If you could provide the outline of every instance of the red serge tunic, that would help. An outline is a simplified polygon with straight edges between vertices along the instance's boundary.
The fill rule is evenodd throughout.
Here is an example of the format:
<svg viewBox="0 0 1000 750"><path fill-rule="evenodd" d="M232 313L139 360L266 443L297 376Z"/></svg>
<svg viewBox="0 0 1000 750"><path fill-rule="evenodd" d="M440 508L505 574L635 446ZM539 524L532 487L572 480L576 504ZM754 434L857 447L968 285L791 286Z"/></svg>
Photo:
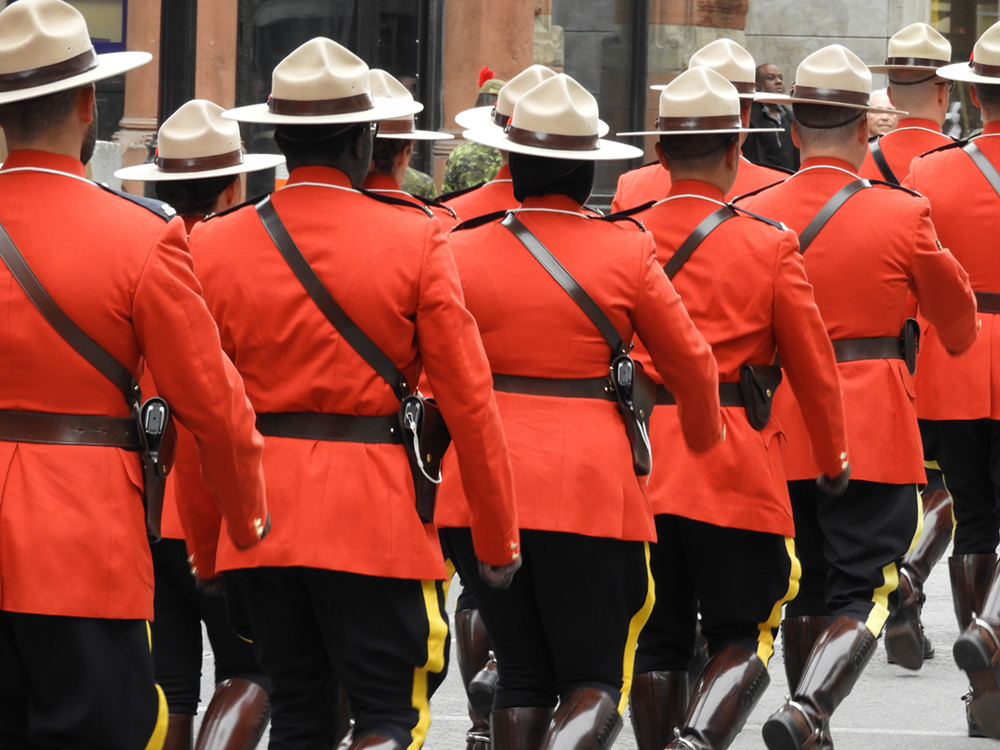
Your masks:
<svg viewBox="0 0 1000 750"><path fill-rule="evenodd" d="M619 178L616 194L612 203L612 211L619 211L641 205L652 200L659 201L667 196L671 187L670 173L657 162L628 171ZM741 156L737 180L725 198L729 200L780 181L787 178L788 174L779 170L755 164Z"/></svg>
<svg viewBox="0 0 1000 750"><path fill-rule="evenodd" d="M839 474L847 445L837 369L832 348L806 276L795 234L741 214L719 226L706 238L674 277L673 283L695 325L710 344L719 366L720 382L738 383L742 364L772 364L776 346L789 378L778 390L793 388L801 399L824 472L832 476ZM655 456L648 491L655 514L672 514L720 526L794 536L794 527L782 462L781 423L774 415L762 432L750 426L743 407L722 407L727 439L704 454L691 451L683 440L675 407L662 405L655 407L649 434ZM659 264L664 266L699 223L721 206L722 191L706 182L684 180L672 184L668 198L634 215L655 237ZM638 346L639 357L651 371L645 348Z"/></svg>
<svg viewBox="0 0 1000 750"><path fill-rule="evenodd" d="M518 530L507 446L491 385L490 371L475 323L464 305L454 260L439 222L414 207L389 205L350 189L347 176L331 167L294 168L286 186L272 195L273 205L299 249L341 307L414 384L423 366L451 434L461 470L451 472L472 490L472 532L478 558L500 567L518 556ZM373 416L396 415L399 403L391 388L344 340L309 297L269 237L254 208L246 207L195 226L190 246L209 307L218 322L224 348L244 377L250 399L259 413L310 412ZM415 509L412 475L402 446L266 437L264 467L274 526L271 535L255 549L242 553L222 539L217 569L265 566L304 566L392 578L443 579L446 574L435 526L421 523Z"/></svg>
<svg viewBox="0 0 1000 750"><path fill-rule="evenodd" d="M494 179L472 190L463 193L444 202L457 213L462 221L498 211L513 208L519 205L514 196L509 166L504 164Z"/></svg>
<svg viewBox="0 0 1000 750"><path fill-rule="evenodd" d="M907 294L912 291L924 313L956 352L967 349L976 339L975 306L967 276L951 254L938 246L927 200L895 188L879 187L859 191L837 212L804 253L806 271L831 340L899 336L908 311ZM839 363L853 479L894 484L924 483L922 446L916 420L914 385L902 359L880 359ZM837 191L857 177L848 163L835 159L809 159L797 174L778 185L740 202L746 208L782 221L799 234ZM784 455L788 480L814 479L823 471L810 444L802 410L791 389L780 388L774 405L789 443Z"/></svg>
<svg viewBox="0 0 1000 750"><path fill-rule="evenodd" d="M687 440L697 450L707 450L718 441L720 430L716 364L707 345L692 323L676 293L656 263L653 237L630 222L614 223L585 217L579 204L563 195L527 199L517 217L536 235L610 318L625 342L632 340L634 330L642 333L659 371L678 396L681 425ZM521 527L627 540L654 541L655 531L652 512L645 492L645 480L635 477L625 428L615 402L581 398L564 398L497 392L497 398L509 444ZM499 221L451 233L451 241L469 308L477 320L493 373L555 379L597 378L607 376L611 355L608 344L581 309ZM439 495L439 526L468 527L465 503L473 498L446 473Z"/></svg>
<svg viewBox="0 0 1000 750"><path fill-rule="evenodd" d="M912 160L922 154L953 142L953 140L941 132L941 127L932 121L914 118L901 119L895 129L881 136L878 141L884 157L899 183L903 183L909 172ZM869 149L858 175L867 179L885 180Z"/></svg>
<svg viewBox="0 0 1000 750"><path fill-rule="evenodd" d="M409 201L419 206L426 205L421 199L403 190L394 176L370 173L363 182L362 188L374 192ZM446 232L459 221L457 212L453 209L445 208L439 205L427 205L437 219L441 222L443 228Z"/></svg>
<svg viewBox="0 0 1000 750"><path fill-rule="evenodd" d="M927 154L913 161L906 185L924 194L930 201L932 218L939 237L967 272L973 289L980 292L1000 293L1000 199L966 152L956 147ZM933 325L922 342L919 368L916 376L918 417L932 420L1000 419L1000 317L987 313L978 313L982 328L978 339L971 349L958 357L950 356L948 351L959 351L943 330ZM994 166L1000 166L1000 121L985 125L983 135L973 141Z"/></svg>

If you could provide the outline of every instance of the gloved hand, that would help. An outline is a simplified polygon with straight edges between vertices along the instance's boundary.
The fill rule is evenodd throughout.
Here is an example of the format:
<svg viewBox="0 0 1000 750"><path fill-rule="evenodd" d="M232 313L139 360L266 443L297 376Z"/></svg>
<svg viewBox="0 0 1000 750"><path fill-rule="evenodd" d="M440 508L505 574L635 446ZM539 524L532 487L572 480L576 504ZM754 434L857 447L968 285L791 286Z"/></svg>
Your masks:
<svg viewBox="0 0 1000 750"><path fill-rule="evenodd" d="M215 578L205 580L195 577L197 589L203 593L212 596L222 596L225 592L224 578L220 575Z"/></svg>
<svg viewBox="0 0 1000 750"><path fill-rule="evenodd" d="M830 478L825 475L820 476L816 481L816 485L820 492L831 497L840 497L846 490L851 472L851 468L849 465L841 474L834 478Z"/></svg>
<svg viewBox="0 0 1000 750"><path fill-rule="evenodd" d="M514 575L520 568L522 564L522 559L520 556L507 566L495 567L479 560L479 573L481 578L491 587L497 589L506 589L510 587Z"/></svg>

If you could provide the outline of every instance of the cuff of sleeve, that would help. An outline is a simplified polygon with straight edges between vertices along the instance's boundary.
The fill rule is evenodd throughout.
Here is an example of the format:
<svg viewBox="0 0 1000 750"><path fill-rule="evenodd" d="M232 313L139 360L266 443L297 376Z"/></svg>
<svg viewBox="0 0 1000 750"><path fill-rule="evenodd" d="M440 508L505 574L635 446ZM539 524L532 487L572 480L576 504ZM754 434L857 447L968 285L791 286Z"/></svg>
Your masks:
<svg viewBox="0 0 1000 750"><path fill-rule="evenodd" d="M517 560L520 556L521 549L518 528L514 527L502 534L498 535L491 530L484 529L477 524L473 523L472 533L474 546L477 559L495 567L502 567L510 564Z"/></svg>

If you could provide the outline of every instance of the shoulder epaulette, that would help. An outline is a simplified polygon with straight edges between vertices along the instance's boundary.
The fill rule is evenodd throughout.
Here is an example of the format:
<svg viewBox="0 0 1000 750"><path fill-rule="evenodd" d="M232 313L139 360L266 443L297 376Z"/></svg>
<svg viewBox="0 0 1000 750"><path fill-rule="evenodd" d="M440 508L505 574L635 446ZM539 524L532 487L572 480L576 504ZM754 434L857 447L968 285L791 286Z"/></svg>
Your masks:
<svg viewBox="0 0 1000 750"><path fill-rule="evenodd" d="M904 186L877 179L868 178L868 181L874 186L888 187L906 192L915 197L923 197L920 193Z"/></svg>
<svg viewBox="0 0 1000 750"><path fill-rule="evenodd" d="M450 207L440 202L436 199L430 199L420 196L408 193L414 200L419 202L428 207L435 208L448 212L454 219L458 219L456 212Z"/></svg>
<svg viewBox="0 0 1000 750"><path fill-rule="evenodd" d="M219 212L213 213L206 216L202 221L207 221L230 214L249 206L256 204L271 194L264 194L248 200Z"/></svg>
<svg viewBox="0 0 1000 750"><path fill-rule="evenodd" d="M415 208L420 209L430 218L434 217L433 213L426 205L410 200L375 192L363 188L358 191L364 195L373 199L387 204Z"/></svg>
<svg viewBox="0 0 1000 750"><path fill-rule="evenodd" d="M499 220L506 216L508 210L500 210L466 220L453 227L451 231L453 232L475 228Z"/></svg>
<svg viewBox="0 0 1000 750"><path fill-rule="evenodd" d="M785 180L779 180L770 184L769 184L735 197L730 200L730 203L735 203L740 200L757 195L758 194L779 184L783 184Z"/></svg>
<svg viewBox="0 0 1000 750"><path fill-rule="evenodd" d="M436 200L443 203L474 191L489 183L487 182L481 182L481 183L468 187L444 193L438 196Z"/></svg>
<svg viewBox="0 0 1000 750"><path fill-rule="evenodd" d="M786 231L787 227L782 222L771 219L731 204L729 204L731 208L748 217L770 225L776 228L780 231Z"/></svg>
<svg viewBox="0 0 1000 750"><path fill-rule="evenodd" d="M637 213L644 211L655 205L657 201L651 200L645 203L610 214L604 218L607 220L614 221L620 218L625 219L633 216Z"/></svg>
<svg viewBox="0 0 1000 750"><path fill-rule="evenodd" d="M915 158L922 158L928 155L947 150L956 148L960 148L966 145L971 139L964 139L960 140L955 140L950 143L948 143L930 150L919 155Z"/></svg>
<svg viewBox="0 0 1000 750"><path fill-rule="evenodd" d="M594 217L597 220L615 223L622 221L629 222L633 224L637 227L644 233L646 232L644 225L626 212L620 212L606 216Z"/></svg>
<svg viewBox="0 0 1000 750"><path fill-rule="evenodd" d="M101 183L94 183L105 191L127 200L143 208L156 215L165 221L168 221L178 214L176 210L168 204L160 200L135 195L122 191L113 189L108 186Z"/></svg>

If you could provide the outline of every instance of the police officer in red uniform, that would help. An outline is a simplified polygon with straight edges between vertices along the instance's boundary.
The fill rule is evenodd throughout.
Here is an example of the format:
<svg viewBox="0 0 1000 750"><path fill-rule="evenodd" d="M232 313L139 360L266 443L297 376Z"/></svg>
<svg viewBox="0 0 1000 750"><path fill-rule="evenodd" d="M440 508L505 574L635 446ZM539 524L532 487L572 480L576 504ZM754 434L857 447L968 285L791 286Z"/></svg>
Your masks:
<svg viewBox="0 0 1000 750"><path fill-rule="evenodd" d="M795 175L739 204L780 220L798 233L806 271L837 356L853 470L849 487L841 498L829 498L817 492L813 478L821 472L805 424L805 414L790 391L779 390L775 409L790 443L784 457L795 522L797 552L803 567L799 596L788 605L782 626L791 699L765 722L762 733L769 750L831 745L829 722L834 710L850 692L870 658L886 621L898 608L898 567L917 540L922 513L917 487L925 481L910 369L916 357L911 337L901 338L908 312L908 296L911 292L952 353L968 350L976 338L974 302L966 273L936 239L927 199L897 187L868 187L856 177L867 150L866 112L870 107L871 74L858 57L840 45L830 45L808 56L799 66L790 99L795 115L792 133L801 149L802 165ZM871 217L878 217L880 231L870 232Z"/></svg>
<svg viewBox="0 0 1000 750"><path fill-rule="evenodd" d="M265 535L268 525L261 465L262 443L240 378L222 351L216 326L204 304L187 249L185 227L157 202L129 200L86 179L83 162L90 160L96 136L94 81L120 74L150 60L144 52L96 56L82 14L62 0L20 0L0 12L0 120L10 153L0 172L0 241L4 246L0 301L0 472L5 477L0 496L0 747L161 748L167 728L167 703L155 683L147 621L153 619L153 571L143 518L143 474L132 407L140 394L128 383L129 398L63 338L39 310L11 275L18 252L53 302L79 330L67 334L75 342L93 341L133 384L147 362L174 414L196 437L205 481L223 513L233 545L252 547Z"/></svg>
<svg viewBox="0 0 1000 750"><path fill-rule="evenodd" d="M794 524L781 462L781 424L755 413L755 386L741 387L741 380L756 373L762 384L760 404L768 404L778 381L773 363L776 349L808 418L827 489L840 484L847 447L839 383L833 351L806 277L795 234L777 223L731 209L721 201L743 167L738 142L749 130L741 125L739 91L714 70L693 66L661 92L656 149L673 178L669 196L650 207L630 214L654 235L659 259L719 363L726 442L701 455L685 446L675 406L661 405L653 413L650 434L656 469L647 488L656 519L657 543L651 547L651 569L657 584L657 600L649 621L640 635L631 700L633 722L640 750L723 750L731 744L768 685L767 668L784 603L797 595L800 570L794 551ZM711 657L687 702L688 673L698 610Z"/></svg>

